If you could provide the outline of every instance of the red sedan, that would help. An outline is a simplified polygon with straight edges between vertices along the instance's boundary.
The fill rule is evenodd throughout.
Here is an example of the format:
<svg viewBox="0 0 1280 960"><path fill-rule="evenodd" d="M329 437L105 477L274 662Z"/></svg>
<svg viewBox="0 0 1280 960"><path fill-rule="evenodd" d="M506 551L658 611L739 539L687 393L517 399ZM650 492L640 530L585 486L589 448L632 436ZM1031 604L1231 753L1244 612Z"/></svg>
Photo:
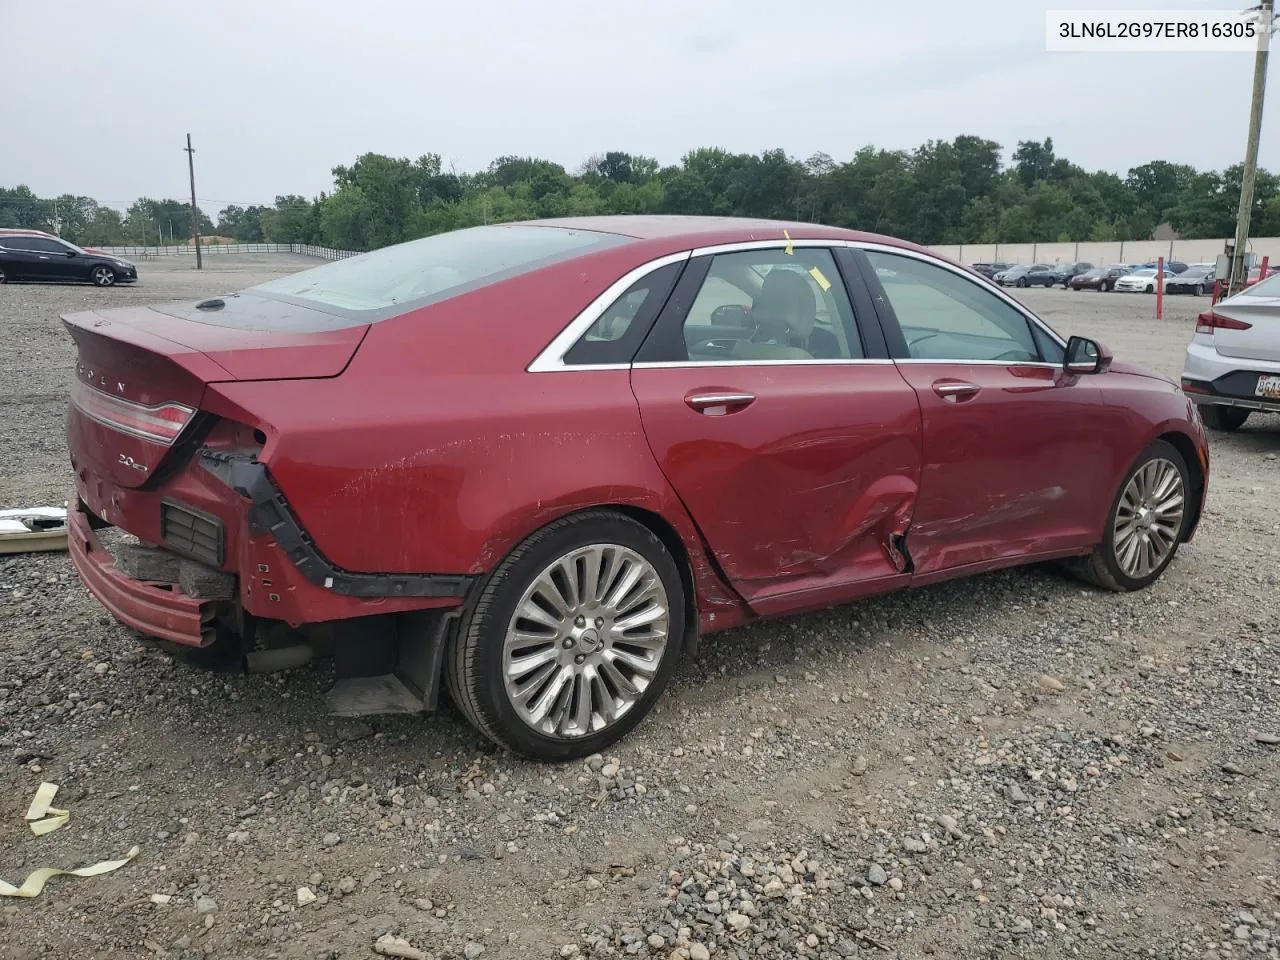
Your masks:
<svg viewBox="0 0 1280 960"><path fill-rule="evenodd" d="M898 239L811 225L715 218L607 217L484 226L421 239L318 267L214 300L66 315L79 355L67 428L77 496L69 523L73 560L85 584L119 620L145 634L192 646L231 643L260 659L332 654L339 675L329 703L340 714L434 710L441 682L476 729L522 755L560 761L600 751L641 721L700 634L989 570L1057 558L1100 587L1136 591L1157 579L1198 526L1210 467L1203 426L1176 383L1116 361L1102 343L1060 335L987 279ZM97 532L113 524L141 541L111 553Z"/></svg>

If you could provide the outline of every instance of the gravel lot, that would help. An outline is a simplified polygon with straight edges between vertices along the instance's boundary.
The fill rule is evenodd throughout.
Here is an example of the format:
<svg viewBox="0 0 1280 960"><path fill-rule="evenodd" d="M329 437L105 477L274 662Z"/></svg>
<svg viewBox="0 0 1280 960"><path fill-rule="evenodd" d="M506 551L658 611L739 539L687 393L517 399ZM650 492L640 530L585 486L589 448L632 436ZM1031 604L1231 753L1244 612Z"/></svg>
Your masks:
<svg viewBox="0 0 1280 960"><path fill-rule="evenodd" d="M102 877L55 877L38 899L0 901L0 957L344 958L403 955L396 937L430 957L1008 957L1280 957L1280 514L1275 505L1280 418L1254 417L1238 435L1215 435L1210 504L1199 535L1151 591L1113 596L1039 569L990 575L717 635L682 670L654 715L610 755L582 765L536 766L494 752L454 714L354 722L327 718L320 698L331 677L323 664L269 677L219 673L171 658L118 626L78 583L64 554L0 559L0 877L14 884L40 866L75 867L142 849L132 864ZM312 261L228 256L198 275L187 262L144 263L136 288L1 286L0 507L63 502L71 485L61 428L73 353L56 316L71 309L224 293ZM1120 355L1175 376L1201 300L1171 298L1166 321L1153 321L1153 297L1054 290L1019 293L1061 331L1101 337ZM53 805L71 810L68 826L35 838L22 818L42 779L62 785Z"/></svg>

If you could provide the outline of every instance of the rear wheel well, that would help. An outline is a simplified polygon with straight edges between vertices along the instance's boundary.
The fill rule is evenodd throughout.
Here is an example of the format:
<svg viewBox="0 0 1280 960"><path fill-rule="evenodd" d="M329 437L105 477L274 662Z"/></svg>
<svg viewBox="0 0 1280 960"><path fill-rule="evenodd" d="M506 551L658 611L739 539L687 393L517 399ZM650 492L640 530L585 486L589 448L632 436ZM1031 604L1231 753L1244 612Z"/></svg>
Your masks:
<svg viewBox="0 0 1280 960"><path fill-rule="evenodd" d="M599 509L611 510L642 524L660 539L673 558L680 572L685 594L685 650L687 654L696 654L699 622L696 590L691 559L684 541L672 525L661 515L645 509L628 505L604 504Z"/></svg>
<svg viewBox="0 0 1280 960"><path fill-rule="evenodd" d="M1190 477L1194 495L1187 511L1184 527L1184 535L1195 530L1198 524L1205 481L1205 474L1195 444L1189 436L1182 432L1172 431L1160 435L1157 439L1165 441L1174 447L1183 457Z"/></svg>

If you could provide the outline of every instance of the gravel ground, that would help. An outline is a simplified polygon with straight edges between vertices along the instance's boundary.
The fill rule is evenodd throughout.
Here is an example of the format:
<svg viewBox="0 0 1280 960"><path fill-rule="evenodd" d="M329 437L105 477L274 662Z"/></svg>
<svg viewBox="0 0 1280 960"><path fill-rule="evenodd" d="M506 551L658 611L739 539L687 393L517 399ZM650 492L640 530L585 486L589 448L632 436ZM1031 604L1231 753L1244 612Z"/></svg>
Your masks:
<svg viewBox="0 0 1280 960"><path fill-rule="evenodd" d="M171 658L118 626L78 583L64 554L0 559L0 877L16 883L37 866L74 867L142 849L132 864L102 877L53 879L39 899L0 901L0 957L342 958L386 956L747 958L910 957L1280 957L1280 649L1276 475L1280 418L1255 417L1238 435L1215 435L1210 504L1199 535L1156 586L1138 595L1111 596L1039 568L985 576L715 635L685 667L653 715L609 756L560 767L529 764L495 752L450 711L428 718L329 719L319 697L331 679L324 665L266 677L219 673ZM304 265L302 260L227 257L200 274L181 263L145 264L136 288L1 286L0 506L63 502L71 483L60 429L73 354L56 316L68 309L221 293ZM1020 294L1061 331L1101 337L1121 356L1176 376L1200 301L1174 297L1161 323L1146 296L1034 290ZM71 810L66 828L34 838L21 818L42 779L62 784L54 805Z"/></svg>

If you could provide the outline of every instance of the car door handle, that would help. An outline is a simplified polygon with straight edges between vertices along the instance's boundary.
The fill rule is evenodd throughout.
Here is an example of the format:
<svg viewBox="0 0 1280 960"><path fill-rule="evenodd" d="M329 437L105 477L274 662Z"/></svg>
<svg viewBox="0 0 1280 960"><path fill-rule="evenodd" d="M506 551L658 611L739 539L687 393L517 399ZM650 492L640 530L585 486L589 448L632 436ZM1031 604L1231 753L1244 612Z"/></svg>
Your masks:
<svg viewBox="0 0 1280 960"><path fill-rule="evenodd" d="M44 260L46 260L51 259L48 256L44 255L39 255L39 259Z"/></svg>
<svg viewBox="0 0 1280 960"><path fill-rule="evenodd" d="M940 380L934 382L932 386L935 393L948 402L958 402L966 400L977 394L981 388L977 385L971 383L959 381Z"/></svg>
<svg viewBox="0 0 1280 960"><path fill-rule="evenodd" d="M685 397L686 404L694 410L705 415L714 416L724 415L730 412L744 408L754 402L755 396L747 393L729 392L710 392L691 394Z"/></svg>

